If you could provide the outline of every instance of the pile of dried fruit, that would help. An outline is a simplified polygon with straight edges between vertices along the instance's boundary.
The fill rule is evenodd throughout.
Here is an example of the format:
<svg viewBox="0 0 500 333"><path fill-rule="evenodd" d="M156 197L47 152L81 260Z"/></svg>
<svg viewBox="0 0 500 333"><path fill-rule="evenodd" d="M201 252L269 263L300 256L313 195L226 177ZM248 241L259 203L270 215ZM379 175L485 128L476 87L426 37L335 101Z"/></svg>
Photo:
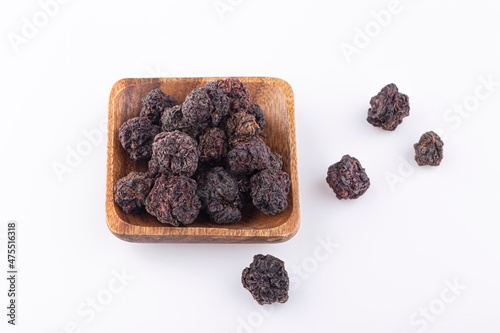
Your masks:
<svg viewBox="0 0 500 333"><path fill-rule="evenodd" d="M134 161L148 160L148 171L144 173L133 172L117 181L115 188L115 201L125 213L136 213L145 210L161 222L176 226L190 224L195 220L201 209L205 210L212 221L219 224L236 223L241 219L241 208L250 202L262 212L269 215L281 213L287 208L290 177L282 168L283 163L280 155L271 151L261 138L266 122L262 109L250 101L250 92L239 79L212 80L204 86L190 92L182 105L159 89L155 89L142 99L143 108L139 116L126 121L119 130L119 139L123 147Z"/></svg>
<svg viewBox="0 0 500 333"><path fill-rule="evenodd" d="M125 213L137 213L145 210L161 222L174 226L180 226L193 223L202 208L214 223L221 224L235 223L241 220L241 208L250 202L264 214L273 215L282 212L287 208L290 177L284 170L281 155L271 151L261 138L266 122L261 108L250 101L250 93L243 83L236 79L214 80L188 94L182 105L159 89L155 89L142 99L143 106L140 116L126 121L119 130L119 139L123 147L134 161L148 160L148 172L132 172L116 182L115 201ZM283 261L273 256L258 254L248 268L243 269L241 282L259 304L285 303L288 299L289 278ZM370 100L367 121L374 126L393 132L409 114L409 97L399 92L396 84L389 84ZM357 199L370 188L370 180L358 159L345 154L341 160L328 168L326 181L339 199ZM443 142L435 132L426 132L414 146L416 162L420 165L438 166L443 158Z"/></svg>

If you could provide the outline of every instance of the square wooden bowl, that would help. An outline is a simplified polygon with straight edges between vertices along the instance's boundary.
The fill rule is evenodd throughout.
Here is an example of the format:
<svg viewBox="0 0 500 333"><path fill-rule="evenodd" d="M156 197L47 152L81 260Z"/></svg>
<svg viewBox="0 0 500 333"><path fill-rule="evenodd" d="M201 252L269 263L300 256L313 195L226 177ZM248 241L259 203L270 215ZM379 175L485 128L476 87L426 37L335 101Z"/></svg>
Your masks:
<svg viewBox="0 0 500 333"><path fill-rule="evenodd" d="M114 186L117 181L132 171L147 171L147 162L133 162L119 142L118 135L119 128L126 120L138 116L142 108L141 99L152 89L159 88L182 103L191 90L201 87L207 82L219 78L169 78L123 79L114 84L110 94L108 128L106 207L107 224L111 232L120 239L132 242L171 242L186 243L190 242L221 243L237 243L244 242L255 243L282 242L291 238L297 233L300 224L298 179L297 168L293 92L289 84L281 79L262 77L238 77L245 84L251 93L251 100L261 106L267 122L264 132L267 136L264 140L271 150L282 155L284 170L291 176L291 186L288 198L288 207L284 212L273 216L267 216L251 205L244 208L241 222L229 225L219 225L212 223L202 213L192 224L181 227L174 227L160 223L155 217L146 213L136 214L125 214L114 201Z"/></svg>

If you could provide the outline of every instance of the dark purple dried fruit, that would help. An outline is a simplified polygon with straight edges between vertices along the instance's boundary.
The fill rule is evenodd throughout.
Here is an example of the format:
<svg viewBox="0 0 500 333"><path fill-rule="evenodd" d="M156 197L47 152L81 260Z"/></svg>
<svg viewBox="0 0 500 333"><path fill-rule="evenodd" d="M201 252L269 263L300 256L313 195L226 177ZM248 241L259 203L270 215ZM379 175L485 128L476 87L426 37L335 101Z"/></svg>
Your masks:
<svg viewBox="0 0 500 333"><path fill-rule="evenodd" d="M249 142L240 144L234 147L228 154L228 159L229 171L233 174L249 174L256 170L260 170L268 168L270 165L270 156L271 152L269 148L262 140L257 138Z"/></svg>
<svg viewBox="0 0 500 333"><path fill-rule="evenodd" d="M148 163L148 169L146 173L147 177L155 179L161 175L159 172L160 168L159 162L155 159L150 159Z"/></svg>
<svg viewBox="0 0 500 333"><path fill-rule="evenodd" d="M151 214L157 218L160 222L169 224L173 226L187 225L193 222L199 214L201 203L197 195L197 185L194 180L184 176L172 176L168 177L163 175L155 181L154 186L145 202L146 210Z"/></svg>
<svg viewBox="0 0 500 333"><path fill-rule="evenodd" d="M243 112L239 112L231 115L228 119L226 123L226 131L228 138L229 143L231 147L233 147L241 143L245 143L250 141L256 138L260 133L260 128L256 121L254 116Z"/></svg>
<svg viewBox="0 0 500 333"><path fill-rule="evenodd" d="M137 161L151 158L152 152L152 145L155 135L158 134L158 128L152 125L151 121L145 117L138 117L127 120L119 129L119 139L123 147L129 154L134 161Z"/></svg>
<svg viewBox="0 0 500 333"><path fill-rule="evenodd" d="M410 109L408 96L399 92L397 86L394 84L389 84L382 89L376 96L372 97L370 103L371 107L368 111L368 116L367 121L375 127L380 127L386 130L393 131L403 120L403 118L409 116L409 111Z"/></svg>
<svg viewBox="0 0 500 333"><path fill-rule="evenodd" d="M270 156L270 168L278 170L282 170L283 166L282 156L279 154L275 152L272 152Z"/></svg>
<svg viewBox="0 0 500 333"><path fill-rule="evenodd" d="M208 129L204 134L199 137L199 143L198 148L200 152L200 161L204 163L219 163L223 161L226 157L228 152L228 145L225 132L222 129L215 127Z"/></svg>
<svg viewBox="0 0 500 333"><path fill-rule="evenodd" d="M114 196L115 201L121 208L124 213L138 213L142 211L144 207L144 203L154 183L154 179L148 177L143 173L131 172L126 176L118 180L114 188L115 198Z"/></svg>
<svg viewBox="0 0 500 333"><path fill-rule="evenodd" d="M290 187L290 177L286 172L273 169L265 169L252 176L250 180L250 196L255 207L267 215L274 215L282 212L287 208L288 204L287 199Z"/></svg>
<svg viewBox="0 0 500 333"><path fill-rule="evenodd" d="M160 120L161 116L165 109L172 107L180 104L171 96L166 94L158 88L157 88L150 91L142 100L143 107L140 114L141 117L147 117L152 123L156 125L160 125Z"/></svg>
<svg viewBox="0 0 500 333"><path fill-rule="evenodd" d="M271 255L265 255L260 254L254 256L253 262L246 268L242 271L242 285L251 293L253 297L260 305L276 303L277 302L284 303L288 300L289 278L283 261Z"/></svg>
<svg viewBox="0 0 500 333"><path fill-rule="evenodd" d="M218 89L222 90L229 98L230 102L230 113L234 113L247 110L251 105L250 97L250 93L246 87L244 83L237 79L233 78L228 78L224 80L220 79L208 82L205 86L206 88L211 90Z"/></svg>
<svg viewBox="0 0 500 333"><path fill-rule="evenodd" d="M233 175L233 176L236 180L238 184L238 187L240 192L240 196L244 205L248 204L252 202L250 195L250 178L246 175L241 174L239 175Z"/></svg>
<svg viewBox="0 0 500 333"><path fill-rule="evenodd" d="M162 132L156 136L153 145L153 153L149 165L149 174L167 173L167 174L192 176L198 167L199 154L197 141L181 131L174 131L172 132Z"/></svg>
<svg viewBox="0 0 500 333"><path fill-rule="evenodd" d="M210 108L211 122L211 126L219 126L225 119L229 113L230 109L230 99L222 90L218 89L206 89L211 102Z"/></svg>
<svg viewBox="0 0 500 333"><path fill-rule="evenodd" d="M443 158L443 148L444 144L440 137L434 132L430 131L423 134L420 139L418 143L414 144L415 154L415 159L419 166L423 166L427 165L432 166L439 166Z"/></svg>
<svg viewBox="0 0 500 333"><path fill-rule="evenodd" d="M263 112L260 106L252 103L252 104L245 112L254 116L256 121L262 131L265 128L266 124L266 120L264 116Z"/></svg>
<svg viewBox="0 0 500 333"><path fill-rule="evenodd" d="M241 214L240 210L243 205L241 198L237 181L221 167L215 167L204 174L199 178L198 187L198 194L204 207L213 222L221 224L237 223L241 218Z"/></svg>
<svg viewBox="0 0 500 333"><path fill-rule="evenodd" d="M182 106L182 113L184 118L187 123L196 128L203 129L209 125L211 121L211 102L206 89L202 88L191 90L187 96Z"/></svg>
<svg viewBox="0 0 500 333"><path fill-rule="evenodd" d="M328 169L326 180L330 187L332 188L338 199L356 199L366 192L370 185L370 181L365 171L365 170L357 159L348 155L344 155L340 161L330 166Z"/></svg>
<svg viewBox="0 0 500 333"><path fill-rule="evenodd" d="M161 118L162 130L168 132L178 130L183 132L189 135L194 138L198 138L199 129L192 126L184 119L182 112L182 105L177 105L173 107L166 109L163 113Z"/></svg>
<svg viewBox="0 0 500 333"><path fill-rule="evenodd" d="M233 78L210 81L205 86L190 92L182 105L158 89L153 89L142 99L143 105L141 116L125 122L120 129L119 140L134 160L148 159L148 171L144 173L132 173L117 182L115 188L115 199L125 212L137 212L144 208L162 222L177 225L190 223L197 217L201 205L213 222L221 224L234 223L241 219L241 207L253 201L258 208L267 214L275 214L286 209L290 180L288 174L282 172L283 162L280 155L272 152L262 139L266 136L261 131L267 125L262 109L250 101L250 92L242 82ZM193 180L187 177L193 177L198 183Z"/></svg>
<svg viewBox="0 0 500 333"><path fill-rule="evenodd" d="M157 137L155 136L162 132L162 130L161 126L157 125L153 125L152 134L154 140L154 137Z"/></svg>

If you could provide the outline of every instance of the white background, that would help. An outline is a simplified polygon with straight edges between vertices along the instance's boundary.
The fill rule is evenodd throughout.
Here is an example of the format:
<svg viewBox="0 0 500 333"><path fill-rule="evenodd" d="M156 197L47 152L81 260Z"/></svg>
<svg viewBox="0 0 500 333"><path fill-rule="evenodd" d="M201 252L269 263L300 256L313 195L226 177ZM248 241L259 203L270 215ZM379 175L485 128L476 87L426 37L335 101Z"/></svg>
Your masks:
<svg viewBox="0 0 500 333"><path fill-rule="evenodd" d="M500 4L497 0L458 1L402 0L381 28L373 13L390 8L389 1L267 1L263 0L135 1L72 1L58 6L47 20L39 1L2 1L0 8L0 88L2 104L0 139L2 182L0 218L2 222L1 267L5 267L5 233L7 220L19 221L19 266L18 327L6 325L6 279L0 282L1 332L351 332L398 333L405 332L496 333L500 331L499 165L500 47ZM106 159L105 133L98 134L101 121L106 120L109 93L114 81L129 77L189 77L194 76L276 76L291 83L295 96L302 229L293 239L283 244L221 245L129 244L114 237L107 229L104 211ZM294 282L288 303L261 308L241 286L240 273L256 253L270 253L283 259ZM392 133L369 126L365 120L370 98L391 81L410 97L411 115ZM327 168L347 153L360 159L373 184L364 196L355 201L338 201L324 180ZM445 140L445 158L439 168L418 167L413 160L413 145L425 131L439 129ZM69 150L85 150L84 156L67 166ZM350 44L358 52L346 57L340 47ZM64 164L71 171L58 176L53 166ZM123 272L135 279L120 283L114 276ZM37 31L26 29L26 20L38 24ZM366 41L358 32L367 28L370 35ZM85 133L94 133L94 143L89 144ZM334 243L330 253L320 245ZM451 290L449 284L459 284L459 290ZM483 82L490 79L494 84L486 87ZM95 310L90 303L98 298Z"/></svg>

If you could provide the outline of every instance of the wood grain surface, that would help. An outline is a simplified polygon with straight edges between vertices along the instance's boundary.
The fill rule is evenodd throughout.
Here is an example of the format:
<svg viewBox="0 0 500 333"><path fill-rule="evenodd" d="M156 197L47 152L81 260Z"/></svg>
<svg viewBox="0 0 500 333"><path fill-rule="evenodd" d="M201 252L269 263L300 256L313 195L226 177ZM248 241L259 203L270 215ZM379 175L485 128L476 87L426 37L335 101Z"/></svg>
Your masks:
<svg viewBox="0 0 500 333"><path fill-rule="evenodd" d="M183 227L174 227L160 223L155 217L146 213L136 214L124 214L114 200L114 186L117 180L133 171L147 171L147 162L133 162L119 142L118 135L119 128L126 120L138 116L142 107L141 100L151 89L159 88L182 103L189 92L202 86L207 82L219 78L168 78L124 79L116 82L111 91L109 105L108 128L106 201L106 216L109 229L117 237L130 242L227 243L249 243L282 242L291 238L297 233L300 223L299 196L296 151L294 108L293 92L289 84L281 79L262 77L237 77L249 88L252 102L260 105L265 115L267 123L264 132L267 136L264 140L271 150L282 155L284 169L291 176L291 186L288 198L288 207L283 213L272 216L265 215L250 204L243 209L241 222L229 225L218 225L210 222L207 216L201 213L194 223Z"/></svg>

